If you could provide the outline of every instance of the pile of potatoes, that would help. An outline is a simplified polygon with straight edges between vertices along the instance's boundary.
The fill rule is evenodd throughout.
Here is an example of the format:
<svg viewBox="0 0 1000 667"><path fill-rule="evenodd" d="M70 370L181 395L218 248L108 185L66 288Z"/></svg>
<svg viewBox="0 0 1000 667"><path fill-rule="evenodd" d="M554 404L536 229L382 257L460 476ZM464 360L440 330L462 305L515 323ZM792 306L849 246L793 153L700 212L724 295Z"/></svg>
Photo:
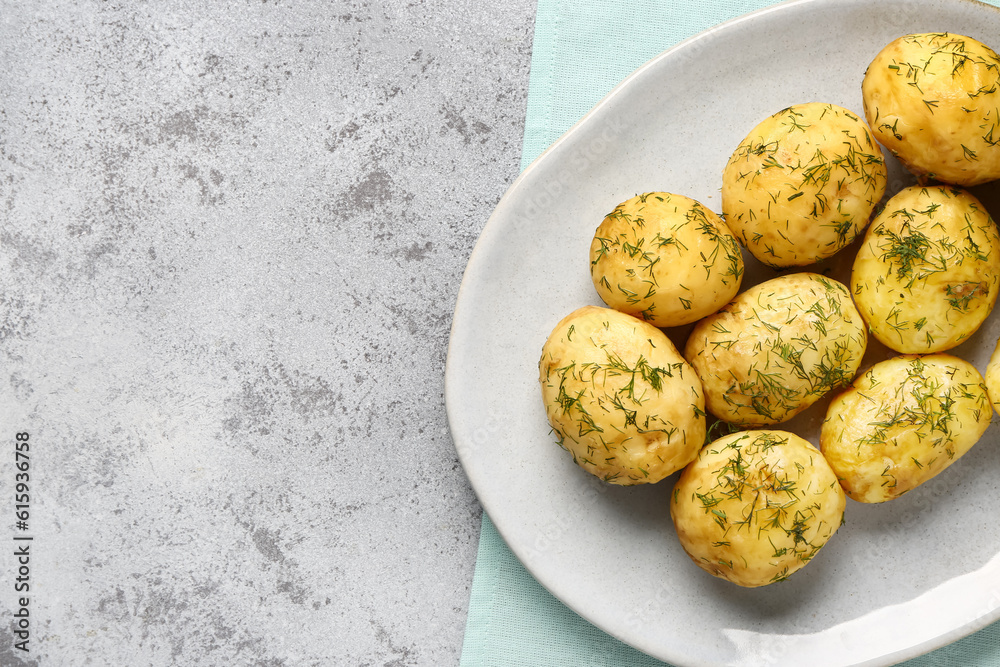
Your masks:
<svg viewBox="0 0 1000 667"><path fill-rule="evenodd" d="M645 192L618 205L597 227L590 250L590 276L606 307L584 306L561 319L543 346L538 371L546 414L560 444L583 469L614 485L654 484L679 471L669 508L683 549L701 569L745 587L756 587L783 580L810 561L842 523L847 497L867 504L891 500L934 477L969 450L985 432L1000 401L1000 345L983 375L968 362L948 352L978 330L994 306L1000 287L1000 233L985 207L964 188L1000 178L1000 56L986 45L958 34L906 34L885 47L869 65L862 83L864 119L832 103L810 102L785 108L760 122L733 151L722 172L722 216L689 197L667 192ZM825 396L831 398L816 446L798 434L777 428ZM848 285L807 267L832 257L859 239ZM887 172L883 146L919 180L886 200ZM744 287L745 252L778 272L775 278ZM869 334L896 355L863 369ZM692 325L682 352L664 330Z"/></svg>

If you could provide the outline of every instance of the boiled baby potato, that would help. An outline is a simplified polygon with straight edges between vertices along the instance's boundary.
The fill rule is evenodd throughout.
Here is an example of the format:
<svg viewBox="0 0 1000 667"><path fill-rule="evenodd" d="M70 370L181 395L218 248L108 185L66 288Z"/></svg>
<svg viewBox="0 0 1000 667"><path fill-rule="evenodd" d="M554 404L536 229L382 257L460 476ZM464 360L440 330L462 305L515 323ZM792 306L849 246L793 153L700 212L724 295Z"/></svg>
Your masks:
<svg viewBox="0 0 1000 667"><path fill-rule="evenodd" d="M990 424L993 412L982 375L969 363L948 353L923 356L905 355L880 362L861 375L849 389L834 399L829 408L821 429L820 444L822 452L837 475L847 495L860 502L877 503L893 499L934 477L968 451L980 438Z"/></svg>
<svg viewBox="0 0 1000 667"><path fill-rule="evenodd" d="M558 323L543 346L539 367L539 376L546 413L561 445L571 453L576 464L605 481L621 485L656 483L689 463L705 441L706 427L702 386L696 374L661 330L635 317L610 309L587 305L571 313Z"/></svg>
<svg viewBox="0 0 1000 667"><path fill-rule="evenodd" d="M685 356L703 381L708 411L726 422L752 426L773 425L790 419L831 390L849 384L859 367L868 343L864 323L854 306L846 286L816 273L795 273L772 279L746 290L717 313L700 321L689 336L685 349Z"/></svg>
<svg viewBox="0 0 1000 667"><path fill-rule="evenodd" d="M753 430L729 434L707 445L695 461L685 468L674 488L671 503L671 515L683 548L698 566L710 573L745 587L756 587L783 580L807 564L842 524L846 500L836 476L819 451L798 435L778 430Z"/></svg>
<svg viewBox="0 0 1000 667"><path fill-rule="evenodd" d="M885 46L868 67L862 85L865 115L878 140L923 182L931 179L958 185L969 186L1000 178L1000 58L995 51L973 38L949 33L926 33L902 36Z"/></svg>
<svg viewBox="0 0 1000 667"><path fill-rule="evenodd" d="M1000 341L999 339L988 362L984 378L985 384L990 401L996 411L1000 412Z"/></svg>
<svg viewBox="0 0 1000 667"><path fill-rule="evenodd" d="M851 288L859 310L877 339L891 349L901 353L931 353L947 350L959 344L977 330L995 305L1000 281L1000 237L995 224L982 204L968 192L951 186L913 187L898 192L872 223L855 258L851 279Z"/></svg>
<svg viewBox="0 0 1000 667"><path fill-rule="evenodd" d="M742 280L744 265L738 242L721 218L698 202L685 196L661 192L651 192L634 197L618 205L597 228L590 250L590 271L597 292L606 304L620 311L639 317L659 327L672 327L690 323L718 310L738 292Z"/></svg>
<svg viewBox="0 0 1000 667"><path fill-rule="evenodd" d="M767 118L751 131L730 157L723 174L722 209L726 222L758 260L773 267L804 266L829 257L847 245L865 228L886 187L887 171L881 150L865 123L851 111L832 104L808 103L791 106Z"/></svg>

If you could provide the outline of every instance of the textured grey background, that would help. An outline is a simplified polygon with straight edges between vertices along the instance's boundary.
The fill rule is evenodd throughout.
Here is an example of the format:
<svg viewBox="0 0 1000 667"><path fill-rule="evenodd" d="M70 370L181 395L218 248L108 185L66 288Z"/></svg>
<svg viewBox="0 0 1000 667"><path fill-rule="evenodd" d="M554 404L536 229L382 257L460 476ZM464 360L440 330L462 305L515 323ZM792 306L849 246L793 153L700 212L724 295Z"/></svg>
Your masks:
<svg viewBox="0 0 1000 667"><path fill-rule="evenodd" d="M443 409L443 369L452 310L466 260L488 215L519 169L534 10L534 1L237 2L0 2L0 517L0 665L448 665L459 659L481 511L456 458ZM14 433L31 434L31 596L31 653L12 650Z"/></svg>

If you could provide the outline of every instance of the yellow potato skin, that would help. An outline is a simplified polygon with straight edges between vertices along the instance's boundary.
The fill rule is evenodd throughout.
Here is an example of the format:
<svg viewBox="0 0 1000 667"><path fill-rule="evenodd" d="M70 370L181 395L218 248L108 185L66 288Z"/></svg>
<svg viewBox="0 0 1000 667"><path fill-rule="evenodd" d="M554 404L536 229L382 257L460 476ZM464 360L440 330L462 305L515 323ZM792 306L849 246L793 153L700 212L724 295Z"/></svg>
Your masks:
<svg viewBox="0 0 1000 667"><path fill-rule="evenodd" d="M1000 239L996 226L983 205L968 192L952 186L912 187L901 191L891 198L869 228L852 266L851 287L856 304L875 338L891 349L904 354L934 353L947 350L961 343L977 330L993 308L1000 284Z"/></svg>
<svg viewBox="0 0 1000 667"><path fill-rule="evenodd" d="M723 172L722 197L723 218L740 240L757 259L772 267L804 266L829 257L850 243L864 230L885 190L887 175L885 162L881 150L867 126L858 116L839 106L822 103L808 103L789 107L770 116L755 127L732 154Z"/></svg>
<svg viewBox="0 0 1000 667"><path fill-rule="evenodd" d="M847 496L859 502L878 503L894 499L937 475L969 450L980 438L990 424L993 412L982 376L970 363L949 354L904 355L880 362L857 378L852 387L834 399L829 408L821 429L820 444L823 454L837 475Z"/></svg>
<svg viewBox="0 0 1000 667"><path fill-rule="evenodd" d="M743 259L736 238L718 215L698 202L685 196L661 192L652 192L636 196L618 205L597 228L590 250L590 273L599 296L610 307L646 320L658 327L674 327L694 322L722 307L739 291L744 269Z"/></svg>
<svg viewBox="0 0 1000 667"><path fill-rule="evenodd" d="M923 33L903 36L886 45L867 68L862 85L865 116L879 141L922 181L935 180L951 184L970 186L1000 178L1000 56L989 47L970 37L946 33Z"/></svg>
<svg viewBox="0 0 1000 667"><path fill-rule="evenodd" d="M988 362L984 378L985 383L991 403L996 411L1000 412L1000 341L999 339Z"/></svg>
<svg viewBox="0 0 1000 667"><path fill-rule="evenodd" d="M539 365L539 378L546 414L561 446L571 453L576 464L607 482L620 485L655 483L687 465L705 442L706 428L703 390L696 374L661 330L635 317L610 309L587 305L571 313L556 325L543 347Z"/></svg>
<svg viewBox="0 0 1000 667"><path fill-rule="evenodd" d="M746 426L767 426L789 420L831 390L848 385L858 370L867 346L867 337L863 321L854 306L846 286L819 274L804 272L782 276L749 288L717 313L702 320L694 328L685 346L685 356L695 369L703 383L708 411L723 421Z"/></svg>
<svg viewBox="0 0 1000 667"><path fill-rule="evenodd" d="M753 430L729 434L707 445L679 477L671 498L671 515L682 546L694 562L707 572L745 587L758 587L782 580L806 565L842 524L846 500L836 476L819 451L798 435L778 430Z"/></svg>

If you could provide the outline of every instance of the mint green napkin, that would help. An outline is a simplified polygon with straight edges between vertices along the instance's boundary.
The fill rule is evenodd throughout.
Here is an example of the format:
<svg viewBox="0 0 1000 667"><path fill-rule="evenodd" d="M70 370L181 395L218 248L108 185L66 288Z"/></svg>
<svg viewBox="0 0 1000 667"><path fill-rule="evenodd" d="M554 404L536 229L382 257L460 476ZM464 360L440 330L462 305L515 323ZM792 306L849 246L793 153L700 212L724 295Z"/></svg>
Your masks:
<svg viewBox="0 0 1000 667"><path fill-rule="evenodd" d="M528 165L633 70L677 42L724 21L776 3L763 0L538 0L521 168ZM652 667L665 665L600 631L554 598L523 568L484 513L460 667ZM1000 622L933 653L905 663L907 667L965 667L1000 666ZM1000 0L989 0L990 4L1000 6Z"/></svg>

